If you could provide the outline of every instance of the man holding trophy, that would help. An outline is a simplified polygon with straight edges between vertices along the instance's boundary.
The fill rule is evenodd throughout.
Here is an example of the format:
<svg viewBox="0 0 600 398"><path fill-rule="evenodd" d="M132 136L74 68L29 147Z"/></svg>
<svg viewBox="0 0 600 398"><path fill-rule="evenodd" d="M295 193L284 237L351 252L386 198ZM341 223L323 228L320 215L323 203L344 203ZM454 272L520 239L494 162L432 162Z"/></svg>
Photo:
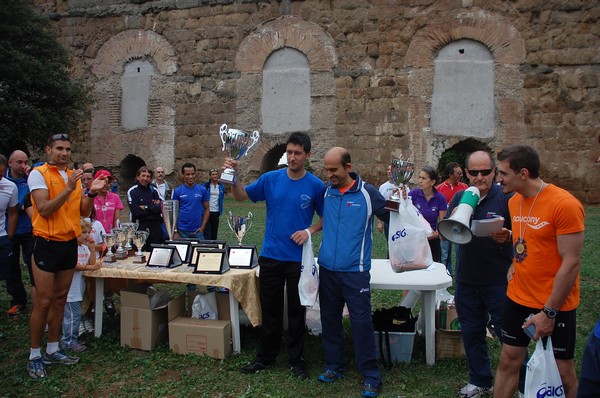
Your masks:
<svg viewBox="0 0 600 398"><path fill-rule="evenodd" d="M254 361L241 369L242 373L253 373L266 369L274 364L281 343L283 319L284 287L287 283L289 337L288 341L289 361L290 369L295 376L304 379L308 378L308 372L303 356L303 349L305 330L305 308L301 305L298 292L298 286L301 268L302 245L308 239L307 228L312 234L321 230L321 221L311 225L315 212L322 217L324 183L305 169L305 164L311 154L311 139L306 133L296 132L291 134L286 143L288 167L263 174L257 181L244 187L238 180L232 187L232 195L238 202L249 199L253 202L265 201L267 206L265 235L259 259L260 271L260 299L263 318L260 347ZM230 157L225 162L223 168L227 170L237 170L238 162Z"/></svg>

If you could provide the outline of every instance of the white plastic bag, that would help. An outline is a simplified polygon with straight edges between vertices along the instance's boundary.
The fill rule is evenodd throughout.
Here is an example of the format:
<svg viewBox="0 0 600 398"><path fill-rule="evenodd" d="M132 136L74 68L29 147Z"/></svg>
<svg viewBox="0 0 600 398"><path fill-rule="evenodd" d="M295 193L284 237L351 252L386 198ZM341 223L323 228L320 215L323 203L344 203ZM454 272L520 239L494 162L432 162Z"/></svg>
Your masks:
<svg viewBox="0 0 600 398"><path fill-rule="evenodd" d="M301 273L298 288L300 301L303 306L313 306L317 303L318 297L319 282L318 267L314 255L310 231L308 229L304 230L308 233L308 240L303 245L302 254Z"/></svg>
<svg viewBox="0 0 600 398"><path fill-rule="evenodd" d="M195 297L192 306L192 317L200 319L207 319L218 320L218 312L216 300L215 292L211 292L206 294L200 294Z"/></svg>
<svg viewBox="0 0 600 398"><path fill-rule="evenodd" d="M398 213L390 212L390 226L388 242L390 263L394 272L402 272L406 271L426 268L433 263L432 256L427 237L433 232L428 222L423 222L423 217L413 204L410 198L405 199L400 198Z"/></svg>
<svg viewBox="0 0 600 398"><path fill-rule="evenodd" d="M559 397L564 396L564 388L561 380L560 375L555 359L550 335L547 339L546 349L544 349L542 338L538 339L535 350L527 364L527 369L526 373L524 394L526 398L549 397Z"/></svg>
<svg viewBox="0 0 600 398"><path fill-rule="evenodd" d="M314 306L308 307L306 309L306 318L305 322L306 326L311 334L317 336L322 333L322 329L320 313L320 307L319 302L317 297L317 301Z"/></svg>

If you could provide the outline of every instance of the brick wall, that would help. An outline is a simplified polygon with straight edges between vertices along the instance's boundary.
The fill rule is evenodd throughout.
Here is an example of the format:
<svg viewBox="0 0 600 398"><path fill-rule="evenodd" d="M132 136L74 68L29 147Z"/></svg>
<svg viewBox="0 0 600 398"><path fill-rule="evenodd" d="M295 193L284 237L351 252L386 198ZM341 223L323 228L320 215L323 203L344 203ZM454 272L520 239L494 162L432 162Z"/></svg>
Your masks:
<svg viewBox="0 0 600 398"><path fill-rule="evenodd" d="M94 88L99 97L90 122L83 125L90 136L77 146L84 156L116 166L132 150L152 167L157 163L176 171L185 160L195 162L204 177L209 168L222 164L221 143L216 132L222 123L248 130L260 129L261 67L271 52L287 45L305 53L311 65L311 133L314 148L313 167L321 174L323 153L334 144L347 147L352 153L354 168L375 185L385 180L385 166L393 156L411 157L419 165L436 165L443 152L471 137L437 135L429 126L435 55L446 44L462 38L480 41L491 51L495 62L495 135L480 142L496 151L511 143L529 143L541 153L543 179L567 188L585 203L600 203L599 116L600 89L598 81L600 4L594 1L530 0L427 0L272 1L179 0L90 2L83 0L35 0L41 12L49 16L61 42L69 48L73 57L73 75ZM157 100L164 100L159 111L160 127L137 132L135 136L109 127L97 127L110 118L111 101L118 101L115 82L128 59L147 58L159 71ZM285 139L285 135L264 137L253 157L244 163L248 180L264 170L263 156ZM170 149L153 150L157 134ZM104 142L116 142L106 154Z"/></svg>

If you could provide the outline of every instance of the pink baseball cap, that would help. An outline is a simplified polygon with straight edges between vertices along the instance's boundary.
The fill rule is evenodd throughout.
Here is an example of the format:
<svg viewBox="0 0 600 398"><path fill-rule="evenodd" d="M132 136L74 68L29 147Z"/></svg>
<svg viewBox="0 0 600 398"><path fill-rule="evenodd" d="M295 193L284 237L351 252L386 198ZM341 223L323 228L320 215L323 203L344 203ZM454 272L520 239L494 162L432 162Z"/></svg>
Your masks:
<svg viewBox="0 0 600 398"><path fill-rule="evenodd" d="M108 170L103 169L98 171L97 171L94 176L94 179L100 178L103 179L114 179L114 178Z"/></svg>

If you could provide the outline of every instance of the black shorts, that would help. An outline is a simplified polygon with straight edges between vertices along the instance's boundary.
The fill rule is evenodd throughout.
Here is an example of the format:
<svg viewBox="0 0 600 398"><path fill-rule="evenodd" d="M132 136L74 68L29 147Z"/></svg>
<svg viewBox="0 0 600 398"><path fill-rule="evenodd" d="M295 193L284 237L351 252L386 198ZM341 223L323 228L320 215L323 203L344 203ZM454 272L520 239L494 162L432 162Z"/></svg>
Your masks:
<svg viewBox="0 0 600 398"><path fill-rule="evenodd" d="M502 322L502 339L503 343L513 346L522 347L527 347L531 339L527 336L522 328L525 318L531 314L536 314L542 310L523 306L507 298L504 307ZM565 360L573 359L575 346L576 334L576 309L569 311L559 311L555 321L555 327L551 337L555 358Z"/></svg>
<svg viewBox="0 0 600 398"><path fill-rule="evenodd" d="M74 269L77 263L78 257L78 248L77 239L73 239L65 242L61 241L53 241L38 236L34 236L33 249L33 256L36 266L41 270L52 273Z"/></svg>

